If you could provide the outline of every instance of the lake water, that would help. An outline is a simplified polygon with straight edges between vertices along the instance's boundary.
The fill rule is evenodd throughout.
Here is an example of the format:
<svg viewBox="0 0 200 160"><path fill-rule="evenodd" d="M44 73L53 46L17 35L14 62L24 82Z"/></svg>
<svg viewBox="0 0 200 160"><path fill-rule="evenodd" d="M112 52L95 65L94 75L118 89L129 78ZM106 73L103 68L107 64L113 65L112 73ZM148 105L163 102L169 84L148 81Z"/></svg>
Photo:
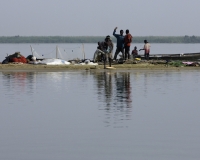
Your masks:
<svg viewBox="0 0 200 160"><path fill-rule="evenodd" d="M43 55L43 57L47 58L52 57L50 58L56 57L56 47L57 45L59 49L61 54L63 59L68 60L75 58L83 59L84 55L83 50L85 54L85 58L93 59L92 58L94 53L97 47L97 44L92 43L82 44L70 43L72 44L0 44L0 50L1 48L0 55L0 61L3 61L7 55L8 54L9 55L15 53L15 52L19 52L26 57L32 54L30 45L33 49L35 51L41 56ZM158 43L160 44L151 44L151 53L149 54L170 54L189 53L193 53L200 52L200 44L162 44ZM132 51L135 45L138 49L143 48L143 44L142 43L138 43L136 44L132 44L131 49ZM143 51L140 51L139 54L143 55ZM114 45L116 49L116 44L114 44ZM115 48L114 51L115 53Z"/></svg>
<svg viewBox="0 0 200 160"><path fill-rule="evenodd" d="M1 93L0 118L0 159L5 160L61 160L65 159L70 160L103 160L101 159L116 160L144 160L148 159L157 160L199 160L200 156L200 115L200 101L199 97L200 93L200 73L199 69L185 70L180 70L106 70L47 72L0 72L0 89ZM29 54L25 44L1 44L1 48L15 48L19 46L18 51L24 49ZM38 48L46 46L51 46L53 50L56 45L44 44L38 44ZM85 48L89 47L85 44Z"/></svg>

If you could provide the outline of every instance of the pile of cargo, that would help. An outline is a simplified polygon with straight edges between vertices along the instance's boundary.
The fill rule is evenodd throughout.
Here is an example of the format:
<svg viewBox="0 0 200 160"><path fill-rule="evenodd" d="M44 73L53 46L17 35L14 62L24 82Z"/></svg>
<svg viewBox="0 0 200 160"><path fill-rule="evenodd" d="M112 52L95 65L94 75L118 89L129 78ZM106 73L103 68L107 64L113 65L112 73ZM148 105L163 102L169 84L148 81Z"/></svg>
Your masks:
<svg viewBox="0 0 200 160"><path fill-rule="evenodd" d="M6 58L2 63L2 64L13 63L27 63L27 59L22 55L21 56L20 52L15 52L15 53L6 57Z"/></svg>

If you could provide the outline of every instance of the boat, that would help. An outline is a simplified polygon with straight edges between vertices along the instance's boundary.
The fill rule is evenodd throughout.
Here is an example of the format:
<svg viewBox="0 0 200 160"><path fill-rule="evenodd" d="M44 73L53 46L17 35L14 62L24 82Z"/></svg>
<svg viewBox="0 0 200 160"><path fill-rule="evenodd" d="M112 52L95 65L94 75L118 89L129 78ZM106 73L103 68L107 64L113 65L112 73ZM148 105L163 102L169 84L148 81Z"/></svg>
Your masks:
<svg viewBox="0 0 200 160"><path fill-rule="evenodd" d="M150 54L149 59L150 60L200 60L200 52L196 52L198 53L189 53L173 54ZM138 58L145 59L144 55L137 56L140 57Z"/></svg>

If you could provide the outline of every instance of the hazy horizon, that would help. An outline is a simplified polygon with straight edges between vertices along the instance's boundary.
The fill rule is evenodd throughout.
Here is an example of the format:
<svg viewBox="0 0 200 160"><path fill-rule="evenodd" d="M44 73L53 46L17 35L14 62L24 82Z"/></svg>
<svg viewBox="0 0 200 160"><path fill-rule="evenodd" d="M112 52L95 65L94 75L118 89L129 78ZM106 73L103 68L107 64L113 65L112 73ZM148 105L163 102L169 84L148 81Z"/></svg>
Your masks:
<svg viewBox="0 0 200 160"><path fill-rule="evenodd" d="M69 36L55 35L50 35L44 36L40 35L34 36L29 35L25 36L17 35L12 35L10 36L0 36L1 37L19 37L17 36L22 37L106 37L104 35L98 36L91 36L93 35L89 36L91 35L85 36ZM189 36L190 37L195 36L196 37L200 37L200 36L192 35L187 35L173 36L174 35L170 36L165 36L159 35L161 36L157 35L159 36L150 35L152 36L134 36L137 37L180 37ZM111 37L115 37L112 35L111 33Z"/></svg>
<svg viewBox="0 0 200 160"><path fill-rule="evenodd" d="M200 21L198 21L199 9L200 1L196 0L191 1L185 0L180 1L178 0L154 0L148 1L132 0L128 0L124 2L118 0L112 1L100 0L102 1L94 0L78 0L74 1L70 0L57 0L59 1L50 0L46 1L42 0L9 0L5 1L1 0L2 4L0 7L0 16L1 20L0 29L1 31L0 36L79 36L99 36L112 35L113 29L118 26L117 34L121 28L124 30L129 29L131 34L134 36L182 36L186 35L193 36L191 35L200 36L199 30L200 26Z"/></svg>

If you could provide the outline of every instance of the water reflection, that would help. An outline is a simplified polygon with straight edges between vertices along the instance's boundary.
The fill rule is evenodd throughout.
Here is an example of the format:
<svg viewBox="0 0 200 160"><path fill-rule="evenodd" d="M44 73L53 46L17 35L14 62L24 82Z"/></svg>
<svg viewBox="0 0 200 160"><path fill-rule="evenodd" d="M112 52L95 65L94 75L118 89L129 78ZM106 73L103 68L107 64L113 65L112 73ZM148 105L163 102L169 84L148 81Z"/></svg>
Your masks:
<svg viewBox="0 0 200 160"><path fill-rule="evenodd" d="M130 120L131 116L132 105L131 86L130 73L128 72L120 72L107 71L103 72L95 72L91 74L94 76L95 82L98 97L99 105L99 110L104 110L106 111L105 116L105 122L108 126L112 125L109 123L114 123L116 128L117 127L122 127L123 120Z"/></svg>
<svg viewBox="0 0 200 160"><path fill-rule="evenodd" d="M116 96L115 98L116 104L120 104L120 106L129 107L127 108L131 107L131 101L132 103L131 96L131 90L130 77L130 73L128 72L121 73L119 72L120 73L115 73L114 77L115 79Z"/></svg>
<svg viewBox="0 0 200 160"><path fill-rule="evenodd" d="M27 92L25 91L32 93L35 88L35 86L36 74L33 72L2 72L3 76L3 82L2 82L4 86L5 86L7 91L11 91L15 90L18 93Z"/></svg>

